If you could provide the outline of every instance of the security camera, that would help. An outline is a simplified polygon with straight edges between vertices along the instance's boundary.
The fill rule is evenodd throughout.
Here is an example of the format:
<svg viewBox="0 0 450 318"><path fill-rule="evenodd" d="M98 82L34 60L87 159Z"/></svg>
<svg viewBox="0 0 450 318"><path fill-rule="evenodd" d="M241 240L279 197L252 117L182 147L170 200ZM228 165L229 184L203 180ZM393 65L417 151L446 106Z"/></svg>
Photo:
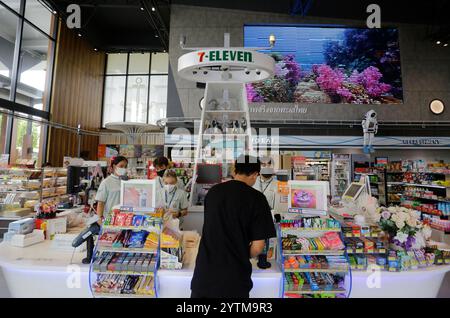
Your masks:
<svg viewBox="0 0 450 318"><path fill-rule="evenodd" d="M193 74L196 75L197 73L196 69L195 71L194 69Z"/></svg>
<svg viewBox="0 0 450 318"><path fill-rule="evenodd" d="M229 67L227 66L225 66L223 67L222 68L223 71L228 71L229 69Z"/></svg>
<svg viewBox="0 0 450 318"><path fill-rule="evenodd" d="M250 70L248 68L244 68L246 69L244 70L246 75L249 75L250 74Z"/></svg>
<svg viewBox="0 0 450 318"><path fill-rule="evenodd" d="M206 75L208 74L208 71L204 71L203 74Z"/></svg>
<svg viewBox="0 0 450 318"><path fill-rule="evenodd" d="M260 70L256 70L256 74L259 75L261 74L261 71Z"/></svg>

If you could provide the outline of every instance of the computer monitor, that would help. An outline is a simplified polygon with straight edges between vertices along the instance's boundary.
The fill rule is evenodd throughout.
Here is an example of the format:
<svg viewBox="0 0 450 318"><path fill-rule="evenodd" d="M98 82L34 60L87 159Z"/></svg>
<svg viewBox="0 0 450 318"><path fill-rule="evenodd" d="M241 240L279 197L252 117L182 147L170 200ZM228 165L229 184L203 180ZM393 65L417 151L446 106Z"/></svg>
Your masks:
<svg viewBox="0 0 450 318"><path fill-rule="evenodd" d="M201 184L216 184L221 182L222 178L222 165L220 164L198 164L197 167L197 176L196 183Z"/></svg>
<svg viewBox="0 0 450 318"><path fill-rule="evenodd" d="M82 190L81 187L81 180L86 179L88 176L88 167L74 166L68 166L67 169L67 194L77 194Z"/></svg>
<svg viewBox="0 0 450 318"><path fill-rule="evenodd" d="M288 182L289 188L288 211L293 212L307 214L315 213L320 214L326 213L327 209L327 199L329 183L325 181L308 181L292 180Z"/></svg>
<svg viewBox="0 0 450 318"><path fill-rule="evenodd" d="M360 183L355 182L351 183L342 196L344 200L347 200L352 201L356 200L362 191L365 187L366 186L365 183Z"/></svg>

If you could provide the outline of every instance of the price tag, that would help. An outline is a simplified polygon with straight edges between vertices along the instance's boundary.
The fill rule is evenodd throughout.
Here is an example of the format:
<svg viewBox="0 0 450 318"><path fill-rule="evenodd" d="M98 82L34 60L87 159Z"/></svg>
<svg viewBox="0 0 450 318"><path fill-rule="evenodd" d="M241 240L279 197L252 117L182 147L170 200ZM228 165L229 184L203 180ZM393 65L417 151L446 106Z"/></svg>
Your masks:
<svg viewBox="0 0 450 318"><path fill-rule="evenodd" d="M380 253L384 253L387 251L384 249L379 249L378 252Z"/></svg>
<svg viewBox="0 0 450 318"><path fill-rule="evenodd" d="M357 269L364 269L364 265L359 265L358 264Z"/></svg>
<svg viewBox="0 0 450 318"><path fill-rule="evenodd" d="M442 264L443 262L443 260L442 259L438 259L437 262L438 264Z"/></svg>
<svg viewBox="0 0 450 318"><path fill-rule="evenodd" d="M389 271L392 272L396 272L396 268L389 268Z"/></svg>
<svg viewBox="0 0 450 318"><path fill-rule="evenodd" d="M378 233L372 233L371 236L374 237L378 237Z"/></svg>
<svg viewBox="0 0 450 318"><path fill-rule="evenodd" d="M352 237L353 236L352 233L346 233L345 236L348 237Z"/></svg>
<svg viewBox="0 0 450 318"><path fill-rule="evenodd" d="M363 249L359 248L361 249L356 249L356 253L363 253Z"/></svg>
<svg viewBox="0 0 450 318"><path fill-rule="evenodd" d="M450 259L445 259L445 264L450 264Z"/></svg>
<svg viewBox="0 0 450 318"><path fill-rule="evenodd" d="M347 248L347 252L350 253L354 252L353 251L353 249L351 248Z"/></svg>
<svg viewBox="0 0 450 318"><path fill-rule="evenodd" d="M356 237L360 237L360 233L354 233L353 236Z"/></svg>
<svg viewBox="0 0 450 318"><path fill-rule="evenodd" d="M396 261L396 257L388 257L388 260L391 261Z"/></svg>

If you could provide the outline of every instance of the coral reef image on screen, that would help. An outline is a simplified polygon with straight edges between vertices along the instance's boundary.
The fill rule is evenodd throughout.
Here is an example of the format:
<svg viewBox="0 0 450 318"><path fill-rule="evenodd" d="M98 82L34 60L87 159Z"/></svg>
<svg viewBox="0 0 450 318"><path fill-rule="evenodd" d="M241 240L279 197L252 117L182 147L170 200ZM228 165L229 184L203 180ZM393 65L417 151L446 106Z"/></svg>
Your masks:
<svg viewBox="0 0 450 318"><path fill-rule="evenodd" d="M270 50L260 50L274 57L276 64L274 77L261 82L247 84L247 93L248 101L254 103L270 102L275 103L307 103L382 104L401 104L403 100L398 30L394 28L368 29L360 28L317 27L254 25L245 25L244 30L244 46L249 47L267 47L267 42L270 34L274 34L276 38L275 46Z"/></svg>

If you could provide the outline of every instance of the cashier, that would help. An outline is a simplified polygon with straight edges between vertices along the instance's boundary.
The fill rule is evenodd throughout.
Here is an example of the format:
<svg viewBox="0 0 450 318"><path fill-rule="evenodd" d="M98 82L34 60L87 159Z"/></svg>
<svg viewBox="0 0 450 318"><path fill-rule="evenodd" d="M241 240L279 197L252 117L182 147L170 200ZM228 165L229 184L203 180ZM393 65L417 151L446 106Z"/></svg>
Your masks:
<svg viewBox="0 0 450 318"><path fill-rule="evenodd" d="M163 186L162 190L157 188L156 191L156 207L163 207L167 212L171 212L174 218L179 218L181 223L183 217L187 215L188 203L187 196L186 192L178 188L177 185L178 179L175 171L171 170L166 170L162 178Z"/></svg>
<svg viewBox="0 0 450 318"><path fill-rule="evenodd" d="M97 214L101 220L109 214L114 206L120 204L120 197L121 179L127 175L127 169L128 161L125 157L121 156L117 156L112 160L111 164L111 168L112 174L102 181L97 192L95 199L98 202L97 207Z"/></svg>
<svg viewBox="0 0 450 318"><path fill-rule="evenodd" d="M264 194L270 206L271 210L273 210L275 205L275 197L277 190L277 181L275 177L275 174L271 159L264 160L264 158L261 158L261 169L260 174L257 179L253 187L254 188Z"/></svg>
<svg viewBox="0 0 450 318"><path fill-rule="evenodd" d="M157 175L156 182L156 186L157 190L164 190L164 186L163 177L165 173L169 167L169 162L168 158L164 157L158 157L153 161L153 165L156 170ZM177 180L177 188L184 191L185 190L185 186L182 180Z"/></svg>

